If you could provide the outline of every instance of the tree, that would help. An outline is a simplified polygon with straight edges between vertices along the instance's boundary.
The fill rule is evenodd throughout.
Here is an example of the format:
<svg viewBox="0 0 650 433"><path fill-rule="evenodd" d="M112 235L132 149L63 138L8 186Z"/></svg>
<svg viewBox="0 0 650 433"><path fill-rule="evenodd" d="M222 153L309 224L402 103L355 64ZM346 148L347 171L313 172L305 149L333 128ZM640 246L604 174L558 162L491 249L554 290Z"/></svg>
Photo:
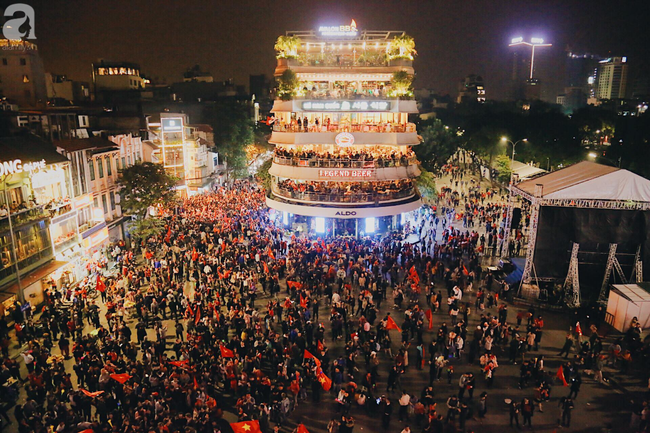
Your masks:
<svg viewBox="0 0 650 433"><path fill-rule="evenodd" d="M412 88L413 76L402 70L394 72L390 82L391 89L388 96L395 97L409 98L413 97L413 90Z"/></svg>
<svg viewBox="0 0 650 433"><path fill-rule="evenodd" d="M128 167L121 171L118 182L120 189L120 205L126 214L133 215L140 219L146 219L148 215L148 209L153 206L162 205L169 205L174 202L176 197L174 188L178 180L172 176L168 174L162 165L148 162L144 162Z"/></svg>
<svg viewBox="0 0 650 433"><path fill-rule="evenodd" d="M502 154L496 157L495 162L495 168L497 172L497 181L504 183L509 183L511 176L512 171L511 170L511 159L507 156Z"/></svg>
<svg viewBox="0 0 650 433"><path fill-rule="evenodd" d="M297 94L299 90L300 86L300 82L295 72L290 69L286 69L278 79L278 97L284 101L288 101L294 98Z"/></svg>
<svg viewBox="0 0 650 433"><path fill-rule="evenodd" d="M422 198L424 203L431 206L436 203L437 199L437 191L435 177L432 173L421 167L421 174L415 179L415 183Z"/></svg>
<svg viewBox="0 0 650 433"><path fill-rule="evenodd" d="M254 126L253 122L250 118L249 108L245 103L234 100L219 100L213 104L209 105L204 108L204 118L209 125L213 127L215 145L218 152L225 157L229 170L232 170L237 177L246 176L247 163L246 150L246 146L254 142Z"/></svg>
<svg viewBox="0 0 650 433"><path fill-rule="evenodd" d="M298 57L297 51L299 46L301 42L300 38L293 36L287 36L283 35L278 37L275 44L275 49L277 53L276 57L280 59L283 58L290 59L294 59Z"/></svg>
<svg viewBox="0 0 650 433"><path fill-rule="evenodd" d="M415 49L415 44L414 40L411 36L403 34L405 35L395 36L391 42L389 59L399 59L412 60L417 53Z"/></svg>
<svg viewBox="0 0 650 433"><path fill-rule="evenodd" d="M425 169L430 171L445 164L449 158L458 148L462 143L460 137L455 134L449 129L438 119L420 121L418 129L422 137L422 141L419 145L414 146L414 150L420 162Z"/></svg>
<svg viewBox="0 0 650 433"><path fill-rule="evenodd" d="M257 177L264 187L267 193L269 193L271 189L271 176L269 172L273 162L272 157L262 164L259 168L257 173Z"/></svg>

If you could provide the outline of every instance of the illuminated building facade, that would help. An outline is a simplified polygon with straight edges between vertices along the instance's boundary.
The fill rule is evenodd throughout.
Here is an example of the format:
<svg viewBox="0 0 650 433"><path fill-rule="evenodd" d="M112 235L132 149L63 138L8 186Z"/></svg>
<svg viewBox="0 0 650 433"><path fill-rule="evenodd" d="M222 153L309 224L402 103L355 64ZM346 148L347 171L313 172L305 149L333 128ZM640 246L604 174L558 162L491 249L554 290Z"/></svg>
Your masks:
<svg viewBox="0 0 650 433"><path fill-rule="evenodd" d="M276 146L271 167L271 190L267 200L268 206L280 212L285 225L319 234L329 235L373 233L397 228L401 223L400 215L419 209L422 201L412 180L421 173L411 147L420 143L414 124L409 122L409 114L418 113L410 84L413 74L412 60L415 53L413 40L402 32L382 31L359 31L354 21L348 26L324 26L314 31L288 32L277 41L278 61L274 74L278 80L278 93L272 111L275 118L270 142Z"/></svg>

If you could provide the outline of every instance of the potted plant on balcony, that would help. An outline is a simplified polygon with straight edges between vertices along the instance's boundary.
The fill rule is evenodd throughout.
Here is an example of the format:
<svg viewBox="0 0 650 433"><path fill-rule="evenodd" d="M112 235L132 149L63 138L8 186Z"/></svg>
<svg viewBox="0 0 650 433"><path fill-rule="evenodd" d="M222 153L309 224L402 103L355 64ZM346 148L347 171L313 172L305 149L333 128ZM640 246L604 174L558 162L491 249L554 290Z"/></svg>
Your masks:
<svg viewBox="0 0 650 433"><path fill-rule="evenodd" d="M285 66L290 66L295 63L298 58L298 48L300 47L301 39L295 36L287 36L283 35L278 37L275 44L276 56L278 60L278 65Z"/></svg>
<svg viewBox="0 0 650 433"><path fill-rule="evenodd" d="M414 39L408 35L404 34L399 36L394 37L389 46L388 55L391 66L411 66L415 55L417 55Z"/></svg>
<svg viewBox="0 0 650 433"><path fill-rule="evenodd" d="M301 83L298 78L295 72L290 69L286 69L278 79L278 96L280 100L287 101L291 100L302 91L300 87Z"/></svg>
<svg viewBox="0 0 650 433"><path fill-rule="evenodd" d="M407 99L411 99L413 96L412 81L413 83L413 76L409 74L405 71L398 71L394 72L390 82L390 89L388 93L390 97L393 97Z"/></svg>

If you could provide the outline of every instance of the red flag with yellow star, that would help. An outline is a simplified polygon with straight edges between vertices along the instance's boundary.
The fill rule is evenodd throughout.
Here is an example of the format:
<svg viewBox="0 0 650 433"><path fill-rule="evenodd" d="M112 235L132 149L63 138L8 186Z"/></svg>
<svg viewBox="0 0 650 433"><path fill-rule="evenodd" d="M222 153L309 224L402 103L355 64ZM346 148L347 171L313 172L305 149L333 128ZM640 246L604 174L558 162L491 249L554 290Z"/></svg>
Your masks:
<svg viewBox="0 0 650 433"><path fill-rule="evenodd" d="M319 382L325 391L329 391L330 390L332 385L332 381L329 377L324 374L322 370L319 370L318 375L317 373L317 378Z"/></svg>
<svg viewBox="0 0 650 433"><path fill-rule="evenodd" d="M391 316L388 316L386 325L385 329L388 330L394 329L399 331L400 333L401 331L401 330Z"/></svg>
<svg viewBox="0 0 650 433"><path fill-rule="evenodd" d="M296 430L296 433L309 433L309 432L305 426L304 424L299 424Z"/></svg>
<svg viewBox="0 0 650 433"><path fill-rule="evenodd" d="M247 421L235 423L230 424L232 428L234 433L261 433L260 424L259 426L259 421L256 420L252 421Z"/></svg>

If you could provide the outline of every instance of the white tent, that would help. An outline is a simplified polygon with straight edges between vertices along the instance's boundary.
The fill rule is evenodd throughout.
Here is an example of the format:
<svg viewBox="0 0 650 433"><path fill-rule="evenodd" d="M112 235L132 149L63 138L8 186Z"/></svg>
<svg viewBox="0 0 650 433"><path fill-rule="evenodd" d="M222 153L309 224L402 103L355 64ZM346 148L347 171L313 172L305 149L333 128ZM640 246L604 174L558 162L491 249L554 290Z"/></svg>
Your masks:
<svg viewBox="0 0 650 433"><path fill-rule="evenodd" d="M632 320L635 316L644 330L650 327L650 283L641 283L637 284L624 284L612 285L609 296L606 313L606 322L621 332L626 332L631 325Z"/></svg>
<svg viewBox="0 0 650 433"><path fill-rule="evenodd" d="M536 178L519 183L516 188L530 195L534 195L536 185L542 185L542 199L571 199L633 201L638 202L650 202L650 180L646 179L627 170L603 165L588 161L584 161L576 164Z"/></svg>
<svg viewBox="0 0 650 433"><path fill-rule="evenodd" d="M538 175L542 173L546 173L546 170L527 164L526 164L516 160L512 162L512 169L513 173L517 178L521 180L525 180Z"/></svg>

